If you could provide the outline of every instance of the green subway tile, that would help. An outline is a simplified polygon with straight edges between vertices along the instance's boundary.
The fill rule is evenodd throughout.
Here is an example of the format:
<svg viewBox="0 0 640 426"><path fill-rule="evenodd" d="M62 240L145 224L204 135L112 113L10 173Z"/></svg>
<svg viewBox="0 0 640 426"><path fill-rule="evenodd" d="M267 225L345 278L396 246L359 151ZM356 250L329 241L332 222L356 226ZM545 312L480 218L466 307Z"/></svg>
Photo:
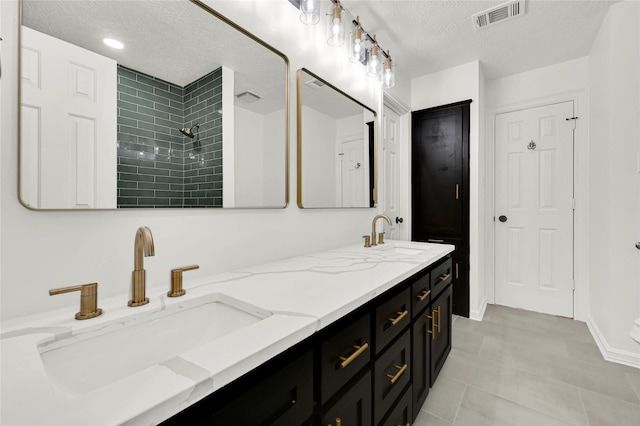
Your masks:
<svg viewBox="0 0 640 426"><path fill-rule="evenodd" d="M157 118L169 119L170 113L168 112L153 108L149 108L141 106L138 108L138 112L144 114Z"/></svg>
<svg viewBox="0 0 640 426"><path fill-rule="evenodd" d="M180 116L184 116L183 108L181 103L178 104L181 106L177 107L165 105L160 104L156 105L156 109L165 112L175 115Z"/></svg>
<svg viewBox="0 0 640 426"><path fill-rule="evenodd" d="M117 65L117 75L119 76L123 76L131 79L135 79L137 74L131 70L128 69L120 65Z"/></svg>
<svg viewBox="0 0 640 426"><path fill-rule="evenodd" d="M176 184L182 184L183 180L183 179L179 177L161 176L157 176L155 180L157 182L167 183Z"/></svg>
<svg viewBox="0 0 640 426"><path fill-rule="evenodd" d="M196 176L192 178L191 177L191 182L194 183L202 183L206 182L206 180L204 176Z"/></svg>
<svg viewBox="0 0 640 426"><path fill-rule="evenodd" d="M210 182L212 183L202 183L198 184L198 190L213 190L214 188L214 183Z"/></svg>
<svg viewBox="0 0 640 426"><path fill-rule="evenodd" d="M182 196L182 191L155 191L155 195L156 197L169 198L177 198Z"/></svg>
<svg viewBox="0 0 640 426"><path fill-rule="evenodd" d="M167 91L169 90L169 84L160 80L149 77L145 75L139 74L137 76L137 81L141 82L148 85Z"/></svg>
<svg viewBox="0 0 640 426"><path fill-rule="evenodd" d="M136 166L132 166L120 164L117 167L117 171L121 173L129 173L133 174L137 173L138 169Z"/></svg>
<svg viewBox="0 0 640 426"><path fill-rule="evenodd" d="M153 197L154 195L154 191L152 190L130 189L122 189L120 192L121 196L136 197Z"/></svg>
<svg viewBox="0 0 640 426"><path fill-rule="evenodd" d="M121 126L121 133L128 133L133 135L151 138L155 135L152 131L131 127L129 126Z"/></svg>
<svg viewBox="0 0 640 426"><path fill-rule="evenodd" d="M137 188L138 186L138 182L132 181L126 181L122 180L119 178L117 182L117 188L120 189L126 189Z"/></svg>
<svg viewBox="0 0 640 426"><path fill-rule="evenodd" d="M170 101L169 99L164 97L158 96L157 95L145 92L139 92L139 97L142 98L148 102L150 101L154 102L158 104L166 105L170 105ZM144 105L151 108L153 106L151 105Z"/></svg>
<svg viewBox="0 0 640 426"><path fill-rule="evenodd" d="M144 122L140 121L139 124L139 128L153 131L158 132L165 134L169 134L169 127L165 126L161 126L151 123Z"/></svg>
<svg viewBox="0 0 640 426"><path fill-rule="evenodd" d="M127 95L136 96L137 94L137 90L134 88L130 87L120 84L118 84L117 87L117 92L120 93L129 94Z"/></svg>
<svg viewBox="0 0 640 426"><path fill-rule="evenodd" d="M153 102L142 97L138 96L133 96L122 93L121 95L120 93L120 100L135 104L135 105L139 105L144 106L151 108L153 107ZM154 96L152 95L146 94L146 96ZM140 93L144 95L144 91Z"/></svg>
<svg viewBox="0 0 640 426"><path fill-rule="evenodd" d="M132 102L128 102L121 99L120 98L117 102L117 107L124 110L137 111L138 108L137 104L136 104Z"/></svg>
<svg viewBox="0 0 640 426"><path fill-rule="evenodd" d="M138 122L135 120L124 117L117 117L117 124L119 125L123 125L132 127L136 127Z"/></svg>
<svg viewBox="0 0 640 426"><path fill-rule="evenodd" d="M157 88L154 90L154 94L178 102L182 102L183 100L183 96L181 93L180 95L172 93L170 91Z"/></svg>
<svg viewBox="0 0 640 426"><path fill-rule="evenodd" d="M183 109L184 107L183 102L179 102L171 100L170 101L169 106L175 108Z"/></svg>
<svg viewBox="0 0 640 426"><path fill-rule="evenodd" d="M118 207L123 206L137 206L139 200L135 197L117 197L117 203Z"/></svg>
<svg viewBox="0 0 640 426"><path fill-rule="evenodd" d="M170 188L170 184L166 183L152 183L142 182L138 184L138 188L140 189L157 190L169 190Z"/></svg>
<svg viewBox="0 0 640 426"><path fill-rule="evenodd" d="M138 81L123 77L122 76L119 80L121 85L125 86L150 93L153 93L154 88L151 86Z"/></svg>
<svg viewBox="0 0 640 426"><path fill-rule="evenodd" d="M172 121L161 118L156 118L155 120L155 124L169 127L179 129L183 127L182 123Z"/></svg>
<svg viewBox="0 0 640 426"><path fill-rule="evenodd" d="M138 171L139 175L163 176L169 176L169 170L163 169L157 168L159 167L150 168L146 168L140 167Z"/></svg>
<svg viewBox="0 0 640 426"><path fill-rule="evenodd" d="M139 198L139 203L140 205L161 206L168 206L169 204L169 198L162 198L154 197L152 198Z"/></svg>
<svg viewBox="0 0 640 426"><path fill-rule="evenodd" d="M125 110L124 109L120 115L122 115L121 116L136 120L152 123L154 122L154 118L152 115L144 114L137 112Z"/></svg>
<svg viewBox="0 0 640 426"><path fill-rule="evenodd" d="M164 162L156 161L155 165L156 169L171 170L182 170L182 167L183 168L181 164L177 164Z"/></svg>

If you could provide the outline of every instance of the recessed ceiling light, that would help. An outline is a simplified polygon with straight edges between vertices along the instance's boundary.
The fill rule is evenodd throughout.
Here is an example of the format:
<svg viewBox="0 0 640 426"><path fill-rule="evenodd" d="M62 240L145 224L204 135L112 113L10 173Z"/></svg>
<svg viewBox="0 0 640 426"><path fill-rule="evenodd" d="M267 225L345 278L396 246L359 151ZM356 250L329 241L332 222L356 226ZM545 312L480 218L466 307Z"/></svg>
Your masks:
<svg viewBox="0 0 640 426"><path fill-rule="evenodd" d="M121 49L125 46L120 42L119 41L112 39L107 38L103 39L103 42L110 47L117 49Z"/></svg>

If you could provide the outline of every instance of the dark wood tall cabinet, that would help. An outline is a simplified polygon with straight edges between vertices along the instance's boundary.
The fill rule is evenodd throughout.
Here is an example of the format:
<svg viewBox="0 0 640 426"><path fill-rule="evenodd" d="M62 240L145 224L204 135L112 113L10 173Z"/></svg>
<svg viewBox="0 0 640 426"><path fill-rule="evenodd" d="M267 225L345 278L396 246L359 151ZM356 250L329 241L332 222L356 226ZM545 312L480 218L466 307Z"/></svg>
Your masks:
<svg viewBox="0 0 640 426"><path fill-rule="evenodd" d="M452 254L453 263L451 272L453 280L452 291L452 309L454 314L469 317L469 142L470 100L412 112L412 241L437 242L455 245L455 250Z"/></svg>

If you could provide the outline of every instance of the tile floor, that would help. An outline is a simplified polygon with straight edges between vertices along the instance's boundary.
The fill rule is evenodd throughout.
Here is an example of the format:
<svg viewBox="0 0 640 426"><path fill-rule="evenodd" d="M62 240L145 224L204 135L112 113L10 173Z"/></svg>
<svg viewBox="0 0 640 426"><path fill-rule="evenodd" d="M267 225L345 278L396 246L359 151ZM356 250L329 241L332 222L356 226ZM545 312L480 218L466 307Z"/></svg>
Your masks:
<svg viewBox="0 0 640 426"><path fill-rule="evenodd" d="M482 323L460 317L454 317L452 351L413 426L474 425L590 425L640 426L640 370L605 361L602 357L585 323L554 316L489 304Z"/></svg>

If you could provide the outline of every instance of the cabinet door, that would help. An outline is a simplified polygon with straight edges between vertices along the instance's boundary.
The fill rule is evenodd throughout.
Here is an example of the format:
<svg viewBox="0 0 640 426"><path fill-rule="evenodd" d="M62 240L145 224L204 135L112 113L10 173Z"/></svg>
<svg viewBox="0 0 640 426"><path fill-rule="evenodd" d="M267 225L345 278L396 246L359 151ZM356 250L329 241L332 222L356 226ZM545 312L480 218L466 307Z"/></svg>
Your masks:
<svg viewBox="0 0 640 426"><path fill-rule="evenodd" d="M432 303L432 311L431 315L433 323L433 333L434 337L431 342L431 367L430 378L432 387L451 349L452 293L452 287L450 284Z"/></svg>
<svg viewBox="0 0 640 426"><path fill-rule="evenodd" d="M371 426L371 372L369 371L351 388L347 390L333 406L326 410L322 416L321 426L335 426L339 425L350 426Z"/></svg>
<svg viewBox="0 0 640 426"><path fill-rule="evenodd" d="M414 112L412 116L412 231L414 240L424 240L429 235L438 234L443 235L462 236L468 234L468 172L469 104L465 103L451 105Z"/></svg>
<svg viewBox="0 0 640 426"><path fill-rule="evenodd" d="M374 424L378 424L392 405L393 405L403 390L410 381L411 375L410 357L411 345L410 333L408 330L392 345L384 351L376 361L374 365L374 395L373 399L374 413Z"/></svg>
<svg viewBox="0 0 640 426"><path fill-rule="evenodd" d="M412 394L411 388L410 386L400 399L397 404L390 412L387 418L384 419L380 426L410 426L415 417L411 413L416 410L412 403L411 393Z"/></svg>
<svg viewBox="0 0 640 426"><path fill-rule="evenodd" d="M421 312L412 325L412 385L413 389L412 394L413 415L412 419L416 419L421 407L426 399L431 385L430 378L430 370L431 366L430 359L432 332L431 309L427 308Z"/></svg>
<svg viewBox="0 0 640 426"><path fill-rule="evenodd" d="M279 425L286 426L301 425L310 418L313 413L313 351L308 351L283 367L278 369L256 383L243 377L236 382L232 383L233 391L230 398L225 398L221 401L219 392L223 394L229 394L225 388L215 393L162 424L169 425L200 425L204 426L221 425ZM241 382L243 386L235 386Z"/></svg>

